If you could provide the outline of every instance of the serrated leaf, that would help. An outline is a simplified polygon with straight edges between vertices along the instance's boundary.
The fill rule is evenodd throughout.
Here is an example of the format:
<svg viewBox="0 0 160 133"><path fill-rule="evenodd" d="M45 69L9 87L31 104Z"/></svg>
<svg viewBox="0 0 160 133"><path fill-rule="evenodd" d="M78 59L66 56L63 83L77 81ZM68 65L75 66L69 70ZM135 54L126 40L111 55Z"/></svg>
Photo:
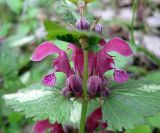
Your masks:
<svg viewBox="0 0 160 133"><path fill-rule="evenodd" d="M152 83L148 82L144 82L140 80L138 81L130 81L126 83L117 85L113 85L113 86L109 88L112 90L112 94L107 98L105 100L102 107L104 120L106 120L111 128L112 128L116 130L122 130L122 128L129 129L133 128L137 125L139 124L143 124L146 122L145 117L152 116L159 112L160 112L160 84Z"/></svg>
<svg viewBox="0 0 160 133"><path fill-rule="evenodd" d="M79 42L79 41L82 37L86 39L88 45L87 49L90 50L97 51L98 47L98 44L101 39L99 35L93 32L83 31L82 31L75 29L68 29L65 27L55 22L54 22L47 20L45 21L44 22L45 29L48 33L48 36L47 34L48 39L52 40L56 39L71 43L75 44L76 46L81 47L80 43Z"/></svg>
<svg viewBox="0 0 160 133"><path fill-rule="evenodd" d="M147 75L144 77L142 78L151 82L160 82L159 78L160 74L160 71L155 71L151 72ZM150 126L155 127L160 128L160 114L155 114L157 115L147 118L149 125L152 125Z"/></svg>
<svg viewBox="0 0 160 133"><path fill-rule="evenodd" d="M46 87L38 83L39 84L36 84L32 85L26 89L21 90L16 93L5 95L3 97L5 100L7 105L10 105L15 111L22 112L27 117L33 117L35 121L40 120L49 119L51 123L54 123L55 121L60 122L65 122L70 118L70 114L72 105L71 101L68 100L62 95L60 93L56 88Z"/></svg>

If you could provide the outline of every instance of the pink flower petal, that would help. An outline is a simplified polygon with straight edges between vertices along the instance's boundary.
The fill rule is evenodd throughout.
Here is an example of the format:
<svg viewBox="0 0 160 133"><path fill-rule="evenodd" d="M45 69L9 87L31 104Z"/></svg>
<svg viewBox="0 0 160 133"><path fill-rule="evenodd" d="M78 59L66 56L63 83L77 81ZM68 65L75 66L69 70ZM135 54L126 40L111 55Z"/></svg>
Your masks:
<svg viewBox="0 0 160 133"><path fill-rule="evenodd" d="M33 60L31 61L41 61L42 60L49 55L53 54L54 53L60 53L61 50L55 45L53 43L49 42L45 42L43 43L36 48L33 54L31 59Z"/></svg>
<svg viewBox="0 0 160 133"><path fill-rule="evenodd" d="M56 73L57 72L64 72L68 78L73 72L70 66L69 61L67 54L63 51L61 51L58 57L54 60L53 65Z"/></svg>
<svg viewBox="0 0 160 133"><path fill-rule="evenodd" d="M115 81L120 83L125 82L127 81L129 77L128 78L128 73L127 75L126 71L122 70L117 70L115 69L114 75L114 79Z"/></svg>
<svg viewBox="0 0 160 133"><path fill-rule="evenodd" d="M56 124L55 122L51 129L51 133L64 133L64 131L62 125L56 122Z"/></svg>
<svg viewBox="0 0 160 133"><path fill-rule="evenodd" d="M72 97L73 95L73 94L70 88L68 87L70 86L67 86L61 90L62 95L68 98Z"/></svg>
<svg viewBox="0 0 160 133"><path fill-rule="evenodd" d="M44 85L49 86L51 86L55 85L56 79L55 74L53 73L49 74L44 76L42 81Z"/></svg>
<svg viewBox="0 0 160 133"><path fill-rule="evenodd" d="M51 125L48 120L49 119L45 120L39 121L34 125L33 130L35 133L45 133L47 129L51 127Z"/></svg>
<svg viewBox="0 0 160 133"><path fill-rule="evenodd" d="M92 132L99 126L100 122L102 119L102 110L100 106L99 108L98 108L91 113L88 117L87 119L86 126L87 132Z"/></svg>
<svg viewBox="0 0 160 133"><path fill-rule="evenodd" d="M131 56L133 53L131 49L127 43L128 42L126 42L123 40L119 38L115 37L116 38L113 38L107 43L106 44L104 48L102 48L106 51L104 52L116 52L122 55L123 56Z"/></svg>
<svg viewBox="0 0 160 133"><path fill-rule="evenodd" d="M82 75L83 71L83 61L84 63L83 58L84 54L83 53L82 49L81 49L77 47L73 44L69 44L68 48L73 50L72 56L72 60L74 64L74 71L77 72Z"/></svg>
<svg viewBox="0 0 160 133"><path fill-rule="evenodd" d="M100 45L101 46L107 45L106 44L107 42L103 39L101 39L99 43Z"/></svg>
<svg viewBox="0 0 160 133"><path fill-rule="evenodd" d="M45 133L47 129L51 129L50 132L53 133L64 133L64 131L62 125L56 122L54 124L50 124L48 119L46 120L39 121L34 125L33 130L35 133Z"/></svg>
<svg viewBox="0 0 160 133"><path fill-rule="evenodd" d="M88 63L89 69L89 74L90 76L95 75L95 74L97 70L96 71L97 63L97 54L92 52L89 52L89 65Z"/></svg>
<svg viewBox="0 0 160 133"><path fill-rule="evenodd" d="M107 54L102 50L98 53L97 54L97 65L96 63L97 67L96 65L97 69L97 74L102 78L104 73L109 70L113 69L114 61L112 57Z"/></svg>

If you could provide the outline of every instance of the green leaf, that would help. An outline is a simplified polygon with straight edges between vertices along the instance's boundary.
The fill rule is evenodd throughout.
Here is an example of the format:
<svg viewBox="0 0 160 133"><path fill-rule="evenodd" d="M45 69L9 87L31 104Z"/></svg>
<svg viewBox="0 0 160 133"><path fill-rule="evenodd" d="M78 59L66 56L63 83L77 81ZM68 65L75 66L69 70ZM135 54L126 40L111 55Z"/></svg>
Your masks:
<svg viewBox="0 0 160 133"><path fill-rule="evenodd" d="M11 28L11 24L9 23L5 23L1 26L0 35L2 37L7 36L8 32L9 34L9 29Z"/></svg>
<svg viewBox="0 0 160 133"><path fill-rule="evenodd" d="M143 80L135 81L134 80L123 84L116 84L111 86L110 88L112 91L110 97L106 98L104 102L102 107L104 120L106 120L111 128L115 129L116 130L122 130L122 128L129 129L131 129L140 124L144 124L146 121L145 117L152 116L159 112L160 112L160 84L141 81Z"/></svg>
<svg viewBox="0 0 160 133"><path fill-rule="evenodd" d="M44 22L45 29L48 33L48 36L47 34L48 39L52 40L56 39L71 43L72 43L78 46L78 47L82 47L81 46L79 42L79 41L81 38L85 38L87 42L88 46L87 49L90 50L97 51L98 49L98 44L100 40L101 39L99 35L93 32L82 31L75 29L68 29L65 27L55 22L54 22L47 20L45 21Z"/></svg>
<svg viewBox="0 0 160 133"><path fill-rule="evenodd" d="M97 0L84 0L86 4L87 2L87 4L95 1Z"/></svg>
<svg viewBox="0 0 160 133"><path fill-rule="evenodd" d="M20 13L22 6L23 3L22 0L14 0L14 2L9 1L11 0L6 0L6 2L10 9L14 12L18 14Z"/></svg>
<svg viewBox="0 0 160 133"><path fill-rule="evenodd" d="M17 63L17 59L13 49L9 48L5 45L0 45L0 75L5 76L3 77L8 78L8 76L15 76L17 73L17 66L18 68Z"/></svg>
<svg viewBox="0 0 160 133"><path fill-rule="evenodd" d="M146 80L154 82L159 82L160 84L159 76L160 78L160 71L152 71L154 72L149 72L149 74L142 78L145 80Z"/></svg>
<svg viewBox="0 0 160 133"><path fill-rule="evenodd" d="M71 101L67 100L56 88L46 87L38 83L33 85L25 89L21 90L16 93L5 95L3 97L5 100L7 105L10 105L15 111L22 112L27 117L33 117L35 121L40 120L49 119L51 123L54 123L55 121L60 122L65 122L70 118L70 114L72 105Z"/></svg>
<svg viewBox="0 0 160 133"><path fill-rule="evenodd" d="M102 105L100 102L100 101L95 100L91 100L88 104L88 105L87 109L88 107L87 111L87 115L90 115L94 110Z"/></svg>
<svg viewBox="0 0 160 133"><path fill-rule="evenodd" d="M76 5L77 5L78 1L79 0L67 0Z"/></svg>
<svg viewBox="0 0 160 133"><path fill-rule="evenodd" d="M96 1L96 0L80 0L82 1L83 1L88 4L89 3ZM78 2L79 1L81 1L79 0L67 0L69 1L76 5Z"/></svg>
<svg viewBox="0 0 160 133"><path fill-rule="evenodd" d="M63 12L63 21L71 24L75 24L77 19L77 17L71 10L66 7L62 8L64 9Z"/></svg>
<svg viewBox="0 0 160 133"><path fill-rule="evenodd" d="M62 13L61 13L63 17L63 21L66 23L69 23L74 25L76 22L78 18L78 14L72 9L70 4L68 4L68 2L64 0L63 0L61 6L60 6L62 9ZM78 3L74 0L75 1L71 0L73 1L67 0L74 4Z"/></svg>
<svg viewBox="0 0 160 133"><path fill-rule="evenodd" d="M143 79L147 80L151 82L160 82L159 78L160 72L160 71L152 71L154 72L150 72L147 76L146 75ZM155 114L157 115L147 118L149 125L152 125L150 126L155 127L160 128L160 114Z"/></svg>
<svg viewBox="0 0 160 133"><path fill-rule="evenodd" d="M147 118L149 125L152 125L150 126L160 128L160 114L156 115L152 117Z"/></svg>
<svg viewBox="0 0 160 133"><path fill-rule="evenodd" d="M152 132L151 128L147 125L142 125L144 126L139 126L134 129L130 130L128 130L124 133L152 133Z"/></svg>

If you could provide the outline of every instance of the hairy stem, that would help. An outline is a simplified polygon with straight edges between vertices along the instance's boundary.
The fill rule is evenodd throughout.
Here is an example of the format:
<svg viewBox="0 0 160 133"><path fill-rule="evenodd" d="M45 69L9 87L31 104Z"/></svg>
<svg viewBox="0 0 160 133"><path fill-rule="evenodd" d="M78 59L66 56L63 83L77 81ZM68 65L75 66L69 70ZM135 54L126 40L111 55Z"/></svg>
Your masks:
<svg viewBox="0 0 160 133"><path fill-rule="evenodd" d="M85 133L85 128L86 118L87 108L88 102L87 91L87 87L88 73L88 51L84 50L84 65L83 80L83 94L84 98L82 104L81 120L80 125L80 133Z"/></svg>

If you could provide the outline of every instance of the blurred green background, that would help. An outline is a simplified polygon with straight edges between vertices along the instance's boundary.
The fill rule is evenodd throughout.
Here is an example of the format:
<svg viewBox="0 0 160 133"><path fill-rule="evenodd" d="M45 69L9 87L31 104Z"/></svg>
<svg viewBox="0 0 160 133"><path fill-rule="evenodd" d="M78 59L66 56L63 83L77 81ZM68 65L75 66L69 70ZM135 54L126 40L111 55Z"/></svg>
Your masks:
<svg viewBox="0 0 160 133"><path fill-rule="evenodd" d="M32 126L34 122L30 119L24 117L22 114L14 112L8 107L6 107L1 95L14 92L33 83L40 81L42 76L52 67L50 57L46 62L35 63L31 62L30 58L36 46L45 40L45 35L46 33L43 26L43 21L46 19L62 22L62 21L69 22L75 22L70 13L69 6L73 12L75 9L74 5L63 0L0 0L0 133L32 133ZM147 78L154 81L159 81L160 73L160 0L137 0L135 4L132 0L96 0L91 4L89 4L87 12L88 16L87 15L88 20L92 20L98 16L101 16L101 22L104 26L104 37L107 39L116 36L121 37L130 43L131 46L134 50L135 54L132 58L126 59L118 55L117 58L116 63L118 67L122 67L126 69L130 75L130 77L136 79L143 78ZM160 115L149 118L148 123L145 125L139 126L133 130L128 130L123 132L130 133L160 133ZM54 40L57 45L61 45L63 47L64 42Z"/></svg>

